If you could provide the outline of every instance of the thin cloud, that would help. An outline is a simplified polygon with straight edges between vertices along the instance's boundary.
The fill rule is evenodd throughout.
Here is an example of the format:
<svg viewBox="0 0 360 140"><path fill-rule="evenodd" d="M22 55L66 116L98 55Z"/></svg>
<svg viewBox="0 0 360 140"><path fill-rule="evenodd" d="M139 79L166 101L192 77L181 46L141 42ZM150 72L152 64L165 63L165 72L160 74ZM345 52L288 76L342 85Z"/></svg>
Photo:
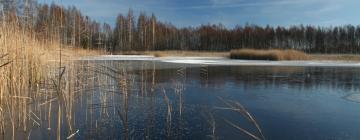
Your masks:
<svg viewBox="0 0 360 140"><path fill-rule="evenodd" d="M309 16L319 16L333 12L340 10L343 7L340 5L327 5L329 6L325 6L321 8L309 11L306 11L305 14Z"/></svg>
<svg viewBox="0 0 360 140"><path fill-rule="evenodd" d="M230 4L242 2L244 2L244 0L210 0L211 4L215 5Z"/></svg>
<svg viewBox="0 0 360 140"><path fill-rule="evenodd" d="M304 2L304 1L285 0L283 1L263 2L259 2L247 3L246 2L240 3L233 3L219 4L203 5L191 6L181 7L163 8L162 9L182 10L186 10L207 9L214 9L229 8L233 8L250 7L254 7L271 6L287 5L300 4Z"/></svg>

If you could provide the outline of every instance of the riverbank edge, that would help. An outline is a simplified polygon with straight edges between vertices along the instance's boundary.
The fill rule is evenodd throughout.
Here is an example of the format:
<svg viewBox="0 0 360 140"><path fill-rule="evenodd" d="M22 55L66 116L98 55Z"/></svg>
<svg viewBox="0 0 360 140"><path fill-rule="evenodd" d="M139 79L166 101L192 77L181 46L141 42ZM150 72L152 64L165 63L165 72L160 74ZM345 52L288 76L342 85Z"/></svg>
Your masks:
<svg viewBox="0 0 360 140"><path fill-rule="evenodd" d="M129 51L116 53L113 55L146 55L158 57L228 57L230 56L230 52L226 51L227 52L223 52L203 51L177 51L173 50L175 51ZM309 58L308 60L324 60L329 61L327 60L336 61L355 61L360 62L360 55L352 54L308 54Z"/></svg>

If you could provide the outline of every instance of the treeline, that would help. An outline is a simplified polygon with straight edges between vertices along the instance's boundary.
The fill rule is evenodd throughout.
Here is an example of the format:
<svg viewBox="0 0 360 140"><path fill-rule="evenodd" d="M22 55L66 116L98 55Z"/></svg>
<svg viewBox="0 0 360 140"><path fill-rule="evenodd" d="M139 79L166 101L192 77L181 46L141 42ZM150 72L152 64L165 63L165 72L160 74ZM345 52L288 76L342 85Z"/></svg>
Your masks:
<svg viewBox="0 0 360 140"><path fill-rule="evenodd" d="M63 44L70 46L74 46L92 49L95 48L104 48L110 46L110 44L104 44L111 41L112 33L111 26L105 23L101 24L82 14L77 8L73 6L65 8L66 7L52 3L51 5L45 4L40 4L35 0L21 0L17 1L11 0L4 0L0 2L0 20L13 25L16 25L30 34L29 35L35 36L38 40L43 41L50 41L57 42L59 41Z"/></svg>
<svg viewBox="0 0 360 140"><path fill-rule="evenodd" d="M116 23L113 28L107 23L101 24L84 15L75 7L65 7L54 4L49 5L45 4L39 4L35 1L25 0L22 5L18 3L2 1L3 7L3 20L23 19L26 24L21 24L28 26L30 30L34 33L39 40L53 40L60 39L63 44L91 49L104 49L110 52L128 51L163 50L196 50L219 51L228 51L232 49L246 48L265 49L295 49L304 51L310 53L360 53L360 26L349 25L330 27L319 27L307 25L302 25L286 27L280 27L250 25L238 26L232 29L227 28L221 24L214 24L202 25L198 27L190 27L178 28L170 23L158 21L154 14L149 15L143 12L136 17L131 9L126 15L119 14L116 19Z"/></svg>

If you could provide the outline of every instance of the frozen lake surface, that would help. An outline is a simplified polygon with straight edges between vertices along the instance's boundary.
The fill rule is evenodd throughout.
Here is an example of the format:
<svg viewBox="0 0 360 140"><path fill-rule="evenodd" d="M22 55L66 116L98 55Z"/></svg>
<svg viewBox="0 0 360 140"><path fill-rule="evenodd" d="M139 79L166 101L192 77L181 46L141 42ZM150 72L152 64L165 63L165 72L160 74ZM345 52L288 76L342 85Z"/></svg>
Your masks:
<svg viewBox="0 0 360 140"><path fill-rule="evenodd" d="M197 64L214 65L218 65L241 66L308 66L329 67L360 67L360 62L348 61L324 61L326 60L318 61L313 60L305 61L274 61L252 60L236 60L230 59L223 57L156 57L145 55L102 55L104 56L86 57L80 60L132 60L151 61L155 61L172 63L187 64Z"/></svg>
<svg viewBox="0 0 360 140"><path fill-rule="evenodd" d="M18 131L23 138L36 139L56 139L59 132L62 139L69 137L82 140L94 139L196 139L251 140L255 139L264 140L360 140L360 68L358 62L324 61L267 61L231 60L221 57L178 57L120 56L100 56L84 58L75 62L75 67L65 73L63 82L68 81L63 92L73 98L66 100L67 109L66 114L62 117L71 116L70 120L57 121L58 101L51 98L39 101L41 106L34 105L34 111L36 108L41 115L33 118L39 125L31 122L29 134ZM11 139L11 133L6 133L3 139ZM57 132L59 123L62 131ZM51 86L47 94L51 94Z"/></svg>

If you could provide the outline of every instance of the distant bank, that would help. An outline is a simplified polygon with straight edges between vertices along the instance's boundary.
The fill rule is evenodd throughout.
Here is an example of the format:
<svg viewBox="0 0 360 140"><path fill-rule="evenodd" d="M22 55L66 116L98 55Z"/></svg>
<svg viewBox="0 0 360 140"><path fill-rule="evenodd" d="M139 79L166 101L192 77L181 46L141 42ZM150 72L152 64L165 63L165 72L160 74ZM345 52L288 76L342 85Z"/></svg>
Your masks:
<svg viewBox="0 0 360 140"><path fill-rule="evenodd" d="M187 51L175 50L172 50L168 51L126 51L117 53L115 54L122 55L149 55L157 57L179 56L188 57L231 57L231 51L223 51L219 52L209 51ZM319 60L346 61L360 61L360 55L350 54L305 54L307 55L306 60ZM301 59L299 60L303 60L305 59ZM256 60L260 60L259 59L256 59ZM260 59L261 60L263 60L264 59Z"/></svg>

